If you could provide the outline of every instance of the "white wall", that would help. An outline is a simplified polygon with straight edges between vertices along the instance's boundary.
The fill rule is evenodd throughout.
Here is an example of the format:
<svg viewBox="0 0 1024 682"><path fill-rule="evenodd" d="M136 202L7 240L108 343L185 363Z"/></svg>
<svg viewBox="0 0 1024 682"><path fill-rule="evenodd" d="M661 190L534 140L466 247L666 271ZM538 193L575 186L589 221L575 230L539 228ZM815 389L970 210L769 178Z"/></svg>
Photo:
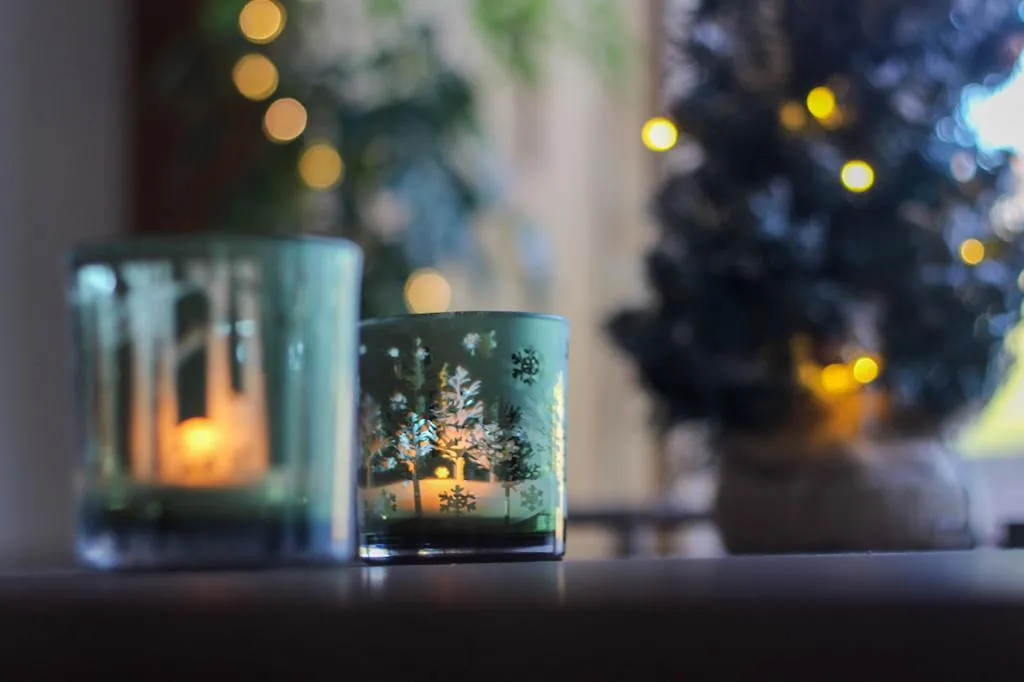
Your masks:
<svg viewBox="0 0 1024 682"><path fill-rule="evenodd" d="M74 452L67 316L65 308L63 258L71 244L119 232L123 224L125 132L124 93L126 18L123 0L0 0L0 565L70 562L72 537L71 468Z"/></svg>
<svg viewBox="0 0 1024 682"><path fill-rule="evenodd" d="M515 84L481 55L463 16L446 24L455 57L479 69L479 101L488 131L507 166L508 188L519 210L534 219L548 240L553 273L545 310L565 316L570 322L568 490L570 507L647 503L656 491L654 438L648 423L649 403L637 385L633 365L613 348L603 325L618 308L644 300L643 257L655 234L646 217L658 161L641 144L640 131L645 120L655 114L657 84L650 71L654 3L619 0L635 48L628 70L616 91L601 84L598 71L573 49L556 41L547 57L542 83L535 91ZM456 306L511 308L522 302L511 282L484 296L456 286ZM606 553L607 539L575 529L567 552L575 559ZM509 246L499 241L490 244L496 262ZM587 0L559 0L577 4L584 10Z"/></svg>

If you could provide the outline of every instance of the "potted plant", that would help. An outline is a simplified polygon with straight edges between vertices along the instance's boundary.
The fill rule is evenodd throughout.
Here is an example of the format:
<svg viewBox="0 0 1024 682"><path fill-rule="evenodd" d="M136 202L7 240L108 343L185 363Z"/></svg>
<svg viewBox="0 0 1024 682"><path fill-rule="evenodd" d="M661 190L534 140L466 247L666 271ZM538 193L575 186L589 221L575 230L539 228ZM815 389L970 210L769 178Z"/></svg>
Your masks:
<svg viewBox="0 0 1024 682"><path fill-rule="evenodd" d="M812 3L784 0L701 3L668 19L679 44L667 71L672 123L681 135L666 157L666 176L653 200L660 233L646 264L655 301L646 307L622 311L609 322L613 338L636 362L642 382L657 400L659 428L698 423L706 425L720 468L715 517L727 549L733 552L831 551L973 546L978 540L974 501L949 444L949 434L986 400L1003 374L1004 336L1020 317L1021 294L1017 280L1024 263L1018 223L998 221L1013 177L1003 154L977 147L959 103L971 84L1001 82L1021 52L1021 24L1009 0Z"/></svg>

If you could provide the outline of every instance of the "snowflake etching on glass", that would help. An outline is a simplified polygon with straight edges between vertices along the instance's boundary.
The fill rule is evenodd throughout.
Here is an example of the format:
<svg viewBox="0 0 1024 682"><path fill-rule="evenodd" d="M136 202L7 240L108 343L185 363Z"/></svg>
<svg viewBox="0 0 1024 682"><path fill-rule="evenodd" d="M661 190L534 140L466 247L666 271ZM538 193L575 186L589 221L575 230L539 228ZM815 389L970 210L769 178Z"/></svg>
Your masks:
<svg viewBox="0 0 1024 682"><path fill-rule="evenodd" d="M541 363L536 349L531 346L525 348L512 354L513 367L512 376L526 384L531 386L537 381L541 368Z"/></svg>
<svg viewBox="0 0 1024 682"><path fill-rule="evenodd" d="M481 337L478 333L473 332L465 335L462 342L463 347L471 356L475 356L480 345Z"/></svg>
<svg viewBox="0 0 1024 682"><path fill-rule="evenodd" d="M467 491L460 485L456 485L449 491L442 492L439 496L441 503L439 508L442 513L450 513L458 517L465 513L472 513L477 509L476 496L472 493Z"/></svg>
<svg viewBox="0 0 1024 682"><path fill-rule="evenodd" d="M543 507L544 499L543 491L535 485L531 485L530 487L520 493L522 505L531 512L539 511Z"/></svg>

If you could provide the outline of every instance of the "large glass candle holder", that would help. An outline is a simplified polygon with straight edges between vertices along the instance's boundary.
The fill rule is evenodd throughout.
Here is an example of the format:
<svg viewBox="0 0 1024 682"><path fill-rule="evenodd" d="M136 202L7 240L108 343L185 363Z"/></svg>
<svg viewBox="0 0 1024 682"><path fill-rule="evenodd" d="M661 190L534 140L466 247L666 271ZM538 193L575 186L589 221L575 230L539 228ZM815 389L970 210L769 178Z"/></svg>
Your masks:
<svg viewBox="0 0 1024 682"><path fill-rule="evenodd" d="M349 559L355 555L354 452L356 445L357 347L361 252L354 244L340 239L205 234L192 236L140 238L79 248L72 255L71 298L82 458L77 477L78 511L76 550L81 563L99 568L271 565Z"/></svg>
<svg viewBox="0 0 1024 682"><path fill-rule="evenodd" d="M463 312L364 320L361 326L360 366L361 380L360 415L361 462L358 471L361 556L367 561L552 558L564 555L565 480L568 325L563 318L537 314L493 312Z"/></svg>

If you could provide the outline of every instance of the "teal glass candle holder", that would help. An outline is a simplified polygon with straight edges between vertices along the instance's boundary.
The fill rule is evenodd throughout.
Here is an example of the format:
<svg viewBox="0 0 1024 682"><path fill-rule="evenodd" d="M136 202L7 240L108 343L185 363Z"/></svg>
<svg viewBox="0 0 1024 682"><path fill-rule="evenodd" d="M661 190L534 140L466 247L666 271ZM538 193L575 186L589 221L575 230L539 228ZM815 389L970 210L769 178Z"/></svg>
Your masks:
<svg viewBox="0 0 1024 682"><path fill-rule="evenodd" d="M358 309L362 254L355 244L338 239L208 233L191 236L146 237L81 247L72 253L70 286L81 454L76 480L78 500L76 551L80 563L96 568L232 567L347 560L355 557L354 451L356 446Z"/></svg>
<svg viewBox="0 0 1024 682"><path fill-rule="evenodd" d="M568 323L561 317L537 314L501 312L461 312L363 320L361 327L360 366L360 438L362 458L358 471L361 557L368 562L554 558L564 555Z"/></svg>

